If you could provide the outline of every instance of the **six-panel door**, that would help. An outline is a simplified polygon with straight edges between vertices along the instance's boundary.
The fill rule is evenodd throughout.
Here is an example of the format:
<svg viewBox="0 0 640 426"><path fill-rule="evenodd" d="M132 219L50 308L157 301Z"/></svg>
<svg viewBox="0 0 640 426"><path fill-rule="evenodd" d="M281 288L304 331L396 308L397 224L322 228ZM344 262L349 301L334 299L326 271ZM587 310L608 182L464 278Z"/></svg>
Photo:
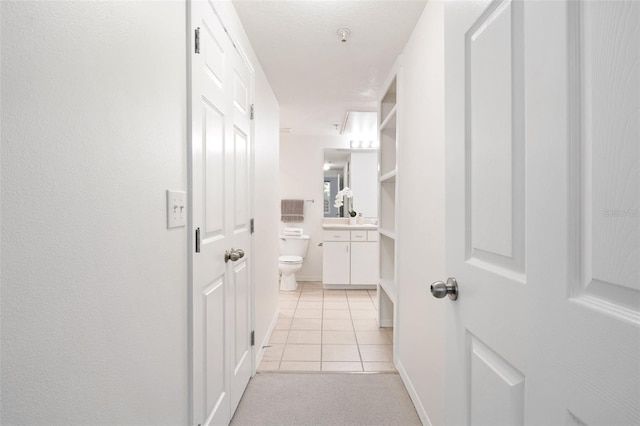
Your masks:
<svg viewBox="0 0 640 426"><path fill-rule="evenodd" d="M640 200L640 117L640 3L632 1L601 2L583 1L528 2L504 0L448 2L445 7L447 251L447 272L460 284L458 301L442 300L447 306L447 421L452 424L640 424L640 232L638 208Z"/></svg>

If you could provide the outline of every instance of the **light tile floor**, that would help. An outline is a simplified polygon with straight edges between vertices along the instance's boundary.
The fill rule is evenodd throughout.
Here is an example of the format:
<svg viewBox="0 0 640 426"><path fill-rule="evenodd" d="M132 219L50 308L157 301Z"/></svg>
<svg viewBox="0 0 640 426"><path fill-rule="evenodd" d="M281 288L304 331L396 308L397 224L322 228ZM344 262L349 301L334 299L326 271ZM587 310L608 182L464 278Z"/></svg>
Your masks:
<svg viewBox="0 0 640 426"><path fill-rule="evenodd" d="M392 328L378 328L376 321L376 290L324 290L320 282L300 282L296 292L280 292L280 315L260 365L257 371L291 371L396 372L392 360Z"/></svg>

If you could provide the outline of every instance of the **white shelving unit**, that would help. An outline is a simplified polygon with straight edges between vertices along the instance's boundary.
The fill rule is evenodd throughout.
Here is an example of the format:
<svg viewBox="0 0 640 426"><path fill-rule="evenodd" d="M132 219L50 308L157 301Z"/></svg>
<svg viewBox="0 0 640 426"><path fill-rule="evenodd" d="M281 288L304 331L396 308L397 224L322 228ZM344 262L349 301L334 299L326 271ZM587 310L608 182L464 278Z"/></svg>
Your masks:
<svg viewBox="0 0 640 426"><path fill-rule="evenodd" d="M379 231L380 235L379 248L379 257L378 316L378 324L382 327L389 327L395 324L395 306L397 297L396 236L396 183L398 172L397 168L398 122L399 114L398 99L399 68L397 64L390 77L384 93L381 97L378 105L379 119L379 212Z"/></svg>

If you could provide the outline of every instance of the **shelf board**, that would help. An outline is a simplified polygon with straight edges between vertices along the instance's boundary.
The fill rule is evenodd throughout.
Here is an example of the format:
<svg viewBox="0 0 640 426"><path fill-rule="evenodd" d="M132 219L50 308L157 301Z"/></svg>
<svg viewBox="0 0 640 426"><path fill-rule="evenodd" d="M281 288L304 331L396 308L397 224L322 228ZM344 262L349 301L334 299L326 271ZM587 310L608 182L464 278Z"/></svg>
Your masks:
<svg viewBox="0 0 640 426"><path fill-rule="evenodd" d="M380 286L384 291L391 301L395 304L396 302L396 286L394 280L380 278Z"/></svg>
<svg viewBox="0 0 640 426"><path fill-rule="evenodd" d="M386 129L395 129L396 127L396 119L397 105L394 105L394 106L383 120L379 127L380 131L382 131Z"/></svg>
<svg viewBox="0 0 640 426"><path fill-rule="evenodd" d="M379 181L382 183L391 183L395 182L395 179L397 172L395 169L381 175Z"/></svg>
<svg viewBox="0 0 640 426"><path fill-rule="evenodd" d="M380 234L385 236L389 238L394 240L396 239L396 235L395 232L383 228L379 228L378 231Z"/></svg>

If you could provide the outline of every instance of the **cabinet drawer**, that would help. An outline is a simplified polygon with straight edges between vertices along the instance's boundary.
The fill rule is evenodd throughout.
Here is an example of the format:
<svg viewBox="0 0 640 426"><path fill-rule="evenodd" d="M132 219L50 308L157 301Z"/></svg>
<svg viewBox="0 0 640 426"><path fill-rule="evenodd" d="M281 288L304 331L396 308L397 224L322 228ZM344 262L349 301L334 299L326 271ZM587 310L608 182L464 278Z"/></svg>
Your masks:
<svg viewBox="0 0 640 426"><path fill-rule="evenodd" d="M367 241L370 241L374 242L379 241L379 235L378 231L367 231L368 236Z"/></svg>
<svg viewBox="0 0 640 426"><path fill-rule="evenodd" d="M357 230L359 231L351 231L351 241L367 241L367 231Z"/></svg>
<svg viewBox="0 0 640 426"><path fill-rule="evenodd" d="M350 233L349 231L337 230L327 230L323 231L323 240L326 241L350 241Z"/></svg>

